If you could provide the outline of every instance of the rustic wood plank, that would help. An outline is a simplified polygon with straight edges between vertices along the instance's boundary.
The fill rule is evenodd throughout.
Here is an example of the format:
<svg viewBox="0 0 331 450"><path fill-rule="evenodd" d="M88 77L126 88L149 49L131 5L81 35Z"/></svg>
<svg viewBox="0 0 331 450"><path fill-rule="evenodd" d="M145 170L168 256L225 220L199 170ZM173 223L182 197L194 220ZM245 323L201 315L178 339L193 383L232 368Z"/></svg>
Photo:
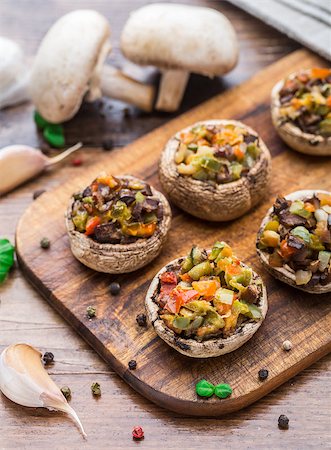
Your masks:
<svg viewBox="0 0 331 450"><path fill-rule="evenodd" d="M262 273L267 284L270 306L268 317L257 334L244 346L232 354L206 361L192 360L177 353L157 337L150 326L145 332L135 324L135 315L142 311L146 290L153 275L169 261L181 255L185 255L194 242L209 248L214 241L221 238L230 242L241 257L261 273L255 254L255 237L261 218L278 191L284 193L306 187L313 187L331 190L330 176L331 162L316 158L310 162L311 171L306 170L308 159L296 153L285 151L285 146L275 135L269 115L269 97L271 88L276 81L290 71L303 67L322 64L321 60L307 52L300 51L287 57L256 75L253 79L234 89L207 102L111 155L53 191L42 196L25 212L18 225L16 237L17 253L22 268L31 282L125 381L148 398L160 405L180 413L210 416L233 412L255 401L331 350L331 342L328 330L331 323L330 306L326 301L331 295L313 296L298 292ZM64 226L63 213L71 193L88 184L105 166L115 174L127 173L129 167L132 174L142 176L158 187L157 164L161 148L174 132L198 120L209 118L235 118L244 120L259 132L271 148L273 155L273 180L270 191L261 205L241 219L230 224L213 224L197 220L176 211L166 248L157 260L133 274L113 277L91 271L76 261L71 254ZM210 399L206 401L198 399L194 391L194 385L202 377L215 383L228 382L235 390L228 400ZM121 295L112 298L107 290L111 278L122 283ZM259 382L257 374L261 364L269 369L269 378L263 383ZM48 251L41 250L38 243L46 232L52 243ZM86 317L86 307L91 304L97 307L97 318L89 321ZM294 343L294 349L285 355L280 345L287 338ZM130 359L136 359L139 367L133 372L128 370L127 365Z"/></svg>

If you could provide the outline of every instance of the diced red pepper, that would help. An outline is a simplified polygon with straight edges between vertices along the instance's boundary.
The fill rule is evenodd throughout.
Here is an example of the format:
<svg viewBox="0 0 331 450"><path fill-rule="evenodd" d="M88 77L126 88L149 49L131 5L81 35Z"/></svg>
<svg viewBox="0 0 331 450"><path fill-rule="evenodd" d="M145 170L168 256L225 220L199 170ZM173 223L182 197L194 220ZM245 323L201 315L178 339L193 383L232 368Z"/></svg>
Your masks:
<svg viewBox="0 0 331 450"><path fill-rule="evenodd" d="M161 276L160 278L162 283L169 284L177 284L177 276L175 272L164 272Z"/></svg>
<svg viewBox="0 0 331 450"><path fill-rule="evenodd" d="M93 234L96 227L97 226L101 223L101 221L100 217L96 216L95 217L89 218L87 222L86 227L85 235L89 236L89 235Z"/></svg>
<svg viewBox="0 0 331 450"><path fill-rule="evenodd" d="M175 313L178 313L181 307L195 298L199 296L199 293L195 290L178 290L174 289L171 295L175 300ZM173 309L174 305L171 301L171 305L168 305Z"/></svg>
<svg viewBox="0 0 331 450"><path fill-rule="evenodd" d="M293 254L295 254L297 250L293 247L290 247L285 239L280 243L280 252L283 258L287 260L288 259L290 259Z"/></svg>

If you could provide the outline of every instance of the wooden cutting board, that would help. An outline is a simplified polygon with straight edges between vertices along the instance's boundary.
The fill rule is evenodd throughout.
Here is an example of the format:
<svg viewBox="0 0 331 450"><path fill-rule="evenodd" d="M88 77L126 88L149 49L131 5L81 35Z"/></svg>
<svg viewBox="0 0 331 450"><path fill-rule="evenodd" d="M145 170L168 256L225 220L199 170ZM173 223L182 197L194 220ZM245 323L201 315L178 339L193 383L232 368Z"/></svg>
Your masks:
<svg viewBox="0 0 331 450"><path fill-rule="evenodd" d="M259 399L331 350L330 329L331 325L330 294L318 295L307 294L276 281L264 271L257 259L255 251L255 237L261 220L278 193L286 194L297 189L316 188L331 190L331 158L308 157L289 150L276 135L270 119L269 102L271 88L278 79L299 68L326 64L311 53L302 50L292 54L269 67L241 86L216 97L139 139L123 149L114 150L92 167L82 167L80 175L50 192L44 194L27 209L19 223L16 236L17 254L21 267L28 279L47 300L111 366L128 384L155 403L179 413L201 416L217 416L238 410ZM115 175L127 173L142 177L159 189L157 165L161 150L168 139L178 130L199 119L233 118L241 120L256 129L270 148L273 156L273 172L270 190L261 204L250 213L238 220L224 224L210 223L193 218L174 208L172 226L166 246L160 256L148 266L134 273L115 277L94 272L79 263L71 254L64 224L64 212L71 194L89 183L104 168ZM235 250L238 256L260 273L267 286L270 307L265 322L249 342L233 353L216 358L195 360L181 355L162 341L150 325L145 329L138 326L135 319L137 314L144 312L144 297L150 282L157 271L169 261L188 252L193 243L210 248L215 240L226 240ZM214 397L207 400L198 398L195 392L195 385L202 377L216 384L226 382L233 387L233 395L224 401ZM119 281L122 287L120 295L111 297L108 289L110 281ZM97 307L97 317L91 321L86 318L86 308L90 305ZM42 250L38 244L45 235L51 240L50 250ZM269 369L269 377L265 382L258 381L258 371L262 368ZM290 339L294 347L288 354L282 350L282 341ZM128 371L128 362L132 359L137 360L137 370Z"/></svg>

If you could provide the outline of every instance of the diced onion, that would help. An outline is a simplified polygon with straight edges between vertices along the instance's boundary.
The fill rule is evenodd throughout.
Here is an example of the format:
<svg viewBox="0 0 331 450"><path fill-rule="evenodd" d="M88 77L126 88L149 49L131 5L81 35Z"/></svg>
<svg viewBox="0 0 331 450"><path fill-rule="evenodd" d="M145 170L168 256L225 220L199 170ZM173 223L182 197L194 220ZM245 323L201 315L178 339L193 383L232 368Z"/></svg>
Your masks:
<svg viewBox="0 0 331 450"><path fill-rule="evenodd" d="M297 285L303 285L307 284L310 280L312 276L312 272L311 271L299 270L295 272L295 280Z"/></svg>
<svg viewBox="0 0 331 450"><path fill-rule="evenodd" d="M328 219L328 214L325 210L321 209L317 209L314 213L316 220L319 222L323 221L327 221Z"/></svg>

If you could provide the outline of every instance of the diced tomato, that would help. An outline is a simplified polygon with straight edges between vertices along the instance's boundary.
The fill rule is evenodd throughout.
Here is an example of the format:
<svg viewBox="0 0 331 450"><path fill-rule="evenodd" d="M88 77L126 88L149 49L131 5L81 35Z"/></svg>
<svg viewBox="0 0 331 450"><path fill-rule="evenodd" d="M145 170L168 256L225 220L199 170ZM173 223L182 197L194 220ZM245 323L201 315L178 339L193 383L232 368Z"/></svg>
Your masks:
<svg viewBox="0 0 331 450"><path fill-rule="evenodd" d="M304 209L310 212L314 212L316 209L312 203L306 202L304 205Z"/></svg>
<svg viewBox="0 0 331 450"><path fill-rule="evenodd" d="M235 146L234 149L234 154L239 161L242 161L245 155L243 151L241 150L239 146Z"/></svg>
<svg viewBox="0 0 331 450"><path fill-rule="evenodd" d="M315 68L311 69L311 74L312 78L317 78L322 79L327 77L331 74L331 70L326 68Z"/></svg>
<svg viewBox="0 0 331 450"><path fill-rule="evenodd" d="M199 296L199 293L195 290L186 290L188 291L174 289L171 294L170 298L167 303L165 307L167 309L172 312L177 313L178 313L181 307L195 298ZM171 310L175 309L175 311Z"/></svg>
<svg viewBox="0 0 331 450"><path fill-rule="evenodd" d="M187 274L189 273L183 273L185 274L180 274L179 277L180 277L182 281L187 282L191 282L192 280L192 278Z"/></svg>
<svg viewBox="0 0 331 450"><path fill-rule="evenodd" d="M292 255L296 253L297 250L295 248L288 246L287 241L284 239L280 244L280 252L283 258L286 259L290 259Z"/></svg>
<svg viewBox="0 0 331 450"><path fill-rule="evenodd" d="M96 192L98 189L98 184L97 182L93 182L91 186L91 188L92 192Z"/></svg>
<svg viewBox="0 0 331 450"><path fill-rule="evenodd" d="M161 275L160 279L162 283L171 284L177 284L177 276L175 272L165 272Z"/></svg>
<svg viewBox="0 0 331 450"><path fill-rule="evenodd" d="M216 290L220 288L220 283L219 281L214 279L215 280L208 280L196 281L192 283L192 285L193 289L197 291L201 295L205 297L211 297L215 294Z"/></svg>
<svg viewBox="0 0 331 450"><path fill-rule="evenodd" d="M125 233L131 236L142 237L144 237L151 236L155 231L157 224L153 222L154 223L146 224L140 224L140 223L134 226L123 226L122 229Z"/></svg>
<svg viewBox="0 0 331 450"><path fill-rule="evenodd" d="M331 96L330 94L327 98L326 103L326 104L330 109L331 107Z"/></svg>
<svg viewBox="0 0 331 450"><path fill-rule="evenodd" d="M85 235L89 236L89 235L93 234L95 229L101 222L101 221L100 217L96 216L95 217L89 218L87 222L86 227Z"/></svg>
<svg viewBox="0 0 331 450"><path fill-rule="evenodd" d="M236 264L231 264L226 267L226 272L230 275L232 276L239 275L242 271L241 267Z"/></svg>
<svg viewBox="0 0 331 450"><path fill-rule="evenodd" d="M296 109L300 109L302 106L302 101L300 99L296 98L292 98L291 101L291 105Z"/></svg>
<svg viewBox="0 0 331 450"><path fill-rule="evenodd" d="M103 184L109 186L110 188L114 188L118 184L114 177L110 175L103 174L99 176L96 181L101 184Z"/></svg>

